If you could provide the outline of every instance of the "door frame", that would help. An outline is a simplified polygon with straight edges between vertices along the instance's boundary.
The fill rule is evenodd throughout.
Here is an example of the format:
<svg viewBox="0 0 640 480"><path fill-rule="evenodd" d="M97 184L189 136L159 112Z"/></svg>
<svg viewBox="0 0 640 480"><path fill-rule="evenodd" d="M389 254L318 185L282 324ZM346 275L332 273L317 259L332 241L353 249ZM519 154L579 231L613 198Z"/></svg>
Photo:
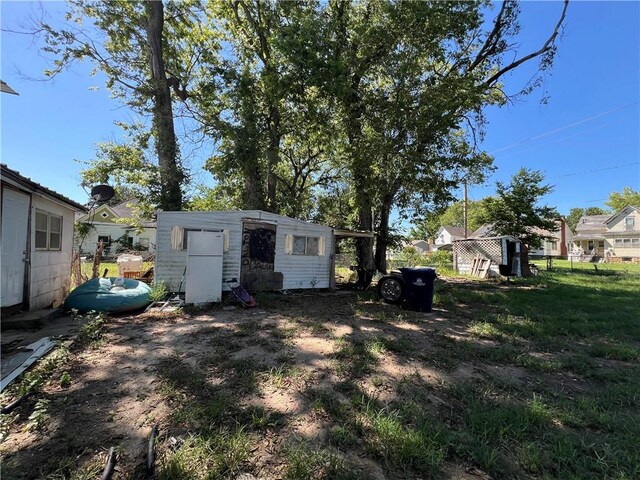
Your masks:
<svg viewBox="0 0 640 480"><path fill-rule="evenodd" d="M244 254L244 245L245 225L257 225L267 227L272 227L274 234L274 250L273 254L274 256L273 267L272 271L276 272L275 271L275 266L277 247L277 236L278 226L276 222L272 222L267 220L257 219L253 219L243 218L242 223L240 251L240 270L239 275L241 282L243 277L243 272L249 273L252 270L244 270L243 266Z"/></svg>
<svg viewBox="0 0 640 480"><path fill-rule="evenodd" d="M1 308L3 313L15 311L23 309L29 310L31 267L31 253L32 247L31 243L33 199L31 192L25 191L3 182L0 187L0 219L1 219L4 212L4 194L5 190L9 190L28 196L27 222L24 261L23 296L21 303ZM0 220L0 235L1 235L5 227Z"/></svg>

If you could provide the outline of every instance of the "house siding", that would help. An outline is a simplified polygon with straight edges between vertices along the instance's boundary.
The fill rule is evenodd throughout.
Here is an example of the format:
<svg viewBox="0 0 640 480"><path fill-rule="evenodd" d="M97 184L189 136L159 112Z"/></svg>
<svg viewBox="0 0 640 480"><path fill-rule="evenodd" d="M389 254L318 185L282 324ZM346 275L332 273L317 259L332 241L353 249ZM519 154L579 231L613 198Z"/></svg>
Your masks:
<svg viewBox="0 0 640 480"><path fill-rule="evenodd" d="M139 233L134 229L124 224L96 222L92 224L94 226L80 244L76 237L76 246L81 253L93 253L95 252L99 236L110 236L112 244L110 254L114 254L116 246L114 243L125 234L133 238L133 245L139 243L140 238L149 238L149 252L154 252L156 243L156 228L147 228Z"/></svg>
<svg viewBox="0 0 640 480"><path fill-rule="evenodd" d="M71 209L64 207L57 203L34 194L32 198L31 223L31 237L29 291L29 306L32 310L52 306L56 307L60 305L68 293L70 285L72 248L73 243L74 213ZM61 216L62 222L61 251L54 251L35 250L35 235L36 209Z"/></svg>
<svg viewBox="0 0 640 480"><path fill-rule="evenodd" d="M157 219L157 239L155 276L158 281L163 281L169 290L178 291L186 266L187 252L171 250L171 230L174 225L187 229L215 229L226 230L229 236L228 249L223 255L223 280L240 279L241 250L243 219L276 223L276 238L274 270L283 273L283 289L318 288L329 288L331 284L331 266L333 247L333 230L329 227L308 223L266 212L256 211L238 211L236 212L159 212ZM286 234L325 237L325 254L321 256L290 255L285 253L285 238ZM223 290L229 290L229 286L223 283Z"/></svg>

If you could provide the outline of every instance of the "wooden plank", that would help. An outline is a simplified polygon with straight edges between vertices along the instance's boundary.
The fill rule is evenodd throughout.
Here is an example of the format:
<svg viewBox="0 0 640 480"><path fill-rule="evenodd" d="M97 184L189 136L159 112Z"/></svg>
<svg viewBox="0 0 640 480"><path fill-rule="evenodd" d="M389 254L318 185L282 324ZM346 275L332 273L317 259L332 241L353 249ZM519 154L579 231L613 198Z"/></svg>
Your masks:
<svg viewBox="0 0 640 480"><path fill-rule="evenodd" d="M487 278L488 274L492 261L489 259L482 259L482 264L477 275L481 278Z"/></svg>

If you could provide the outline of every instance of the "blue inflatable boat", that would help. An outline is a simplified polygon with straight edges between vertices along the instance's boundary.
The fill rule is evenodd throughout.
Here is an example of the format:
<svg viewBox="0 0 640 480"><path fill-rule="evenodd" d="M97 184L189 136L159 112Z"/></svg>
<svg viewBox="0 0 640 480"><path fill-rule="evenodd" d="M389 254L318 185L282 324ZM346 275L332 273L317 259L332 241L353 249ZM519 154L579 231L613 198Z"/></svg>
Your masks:
<svg viewBox="0 0 640 480"><path fill-rule="evenodd" d="M145 307L151 303L149 296L151 288L143 282L134 279L96 278L88 281L73 290L66 299L64 305L65 309L77 309L79 313L85 313L92 310L102 312L117 313L140 309Z"/></svg>

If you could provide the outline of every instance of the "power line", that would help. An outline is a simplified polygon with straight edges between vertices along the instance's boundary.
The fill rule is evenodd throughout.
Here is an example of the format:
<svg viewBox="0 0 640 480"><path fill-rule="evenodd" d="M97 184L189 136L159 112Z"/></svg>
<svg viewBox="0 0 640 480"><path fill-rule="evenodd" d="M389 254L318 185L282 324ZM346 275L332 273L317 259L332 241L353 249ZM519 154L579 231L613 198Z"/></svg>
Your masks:
<svg viewBox="0 0 640 480"><path fill-rule="evenodd" d="M607 111L587 117L577 121L542 134L531 137L517 142L508 146L500 148L489 153L490 155L513 148L531 141L539 139L556 133L564 130L610 114L627 107L640 103L636 101L616 107Z"/></svg>
<svg viewBox="0 0 640 480"><path fill-rule="evenodd" d="M587 170L580 172L568 173L570 174L556 175L550 179L565 177L581 175L600 172L603 171L621 168L629 166L640 165L640 162L633 162L629 163L623 164L607 167L597 169Z"/></svg>
<svg viewBox="0 0 640 480"><path fill-rule="evenodd" d="M609 127L623 123L624 123L624 120L620 120L620 121L608 123L600 125L566 136L560 138L552 141L536 145L532 145L520 150L514 152L508 153L504 156L500 156L500 160L504 160L518 156L525 152L528 152L532 150L536 150L553 145L555 145L564 141L602 128Z"/></svg>

